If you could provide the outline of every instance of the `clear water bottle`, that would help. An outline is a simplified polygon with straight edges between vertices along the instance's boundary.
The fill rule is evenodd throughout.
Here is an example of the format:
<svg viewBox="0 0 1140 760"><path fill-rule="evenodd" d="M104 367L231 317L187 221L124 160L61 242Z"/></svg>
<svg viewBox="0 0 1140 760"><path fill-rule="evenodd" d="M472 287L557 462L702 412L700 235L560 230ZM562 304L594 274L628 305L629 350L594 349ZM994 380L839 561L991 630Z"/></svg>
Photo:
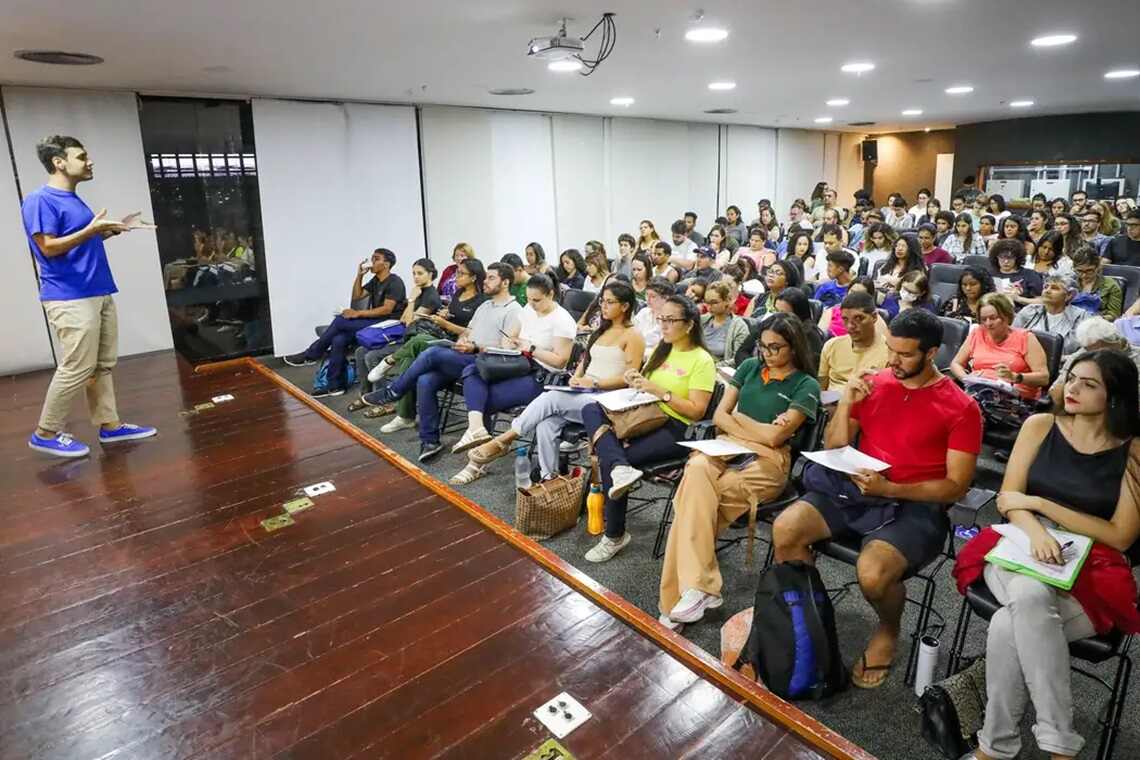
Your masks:
<svg viewBox="0 0 1140 760"><path fill-rule="evenodd" d="M516 448L515 467L515 476L516 488L521 489L526 489L532 485L531 474L531 465L527 449L522 447Z"/></svg>

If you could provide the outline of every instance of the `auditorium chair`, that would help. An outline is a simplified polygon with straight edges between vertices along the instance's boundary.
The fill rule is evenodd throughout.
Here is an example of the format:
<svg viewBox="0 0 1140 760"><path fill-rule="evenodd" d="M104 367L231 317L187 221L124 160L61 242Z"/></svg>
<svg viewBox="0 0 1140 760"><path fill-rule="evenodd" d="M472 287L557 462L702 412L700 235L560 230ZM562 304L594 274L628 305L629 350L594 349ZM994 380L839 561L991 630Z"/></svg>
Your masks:
<svg viewBox="0 0 1140 760"><path fill-rule="evenodd" d="M968 336L970 325L963 320L947 317L938 317L943 327L943 340L934 361L935 365L940 371L947 373L954 357Z"/></svg>
<svg viewBox="0 0 1140 760"><path fill-rule="evenodd" d="M1123 293L1123 309L1127 310L1140 296L1140 267L1121 265L1106 264L1103 268L1103 274L1114 279L1121 285Z"/></svg>
<svg viewBox="0 0 1140 760"><path fill-rule="evenodd" d="M1071 642L1068 647L1071 657L1095 665L1116 660L1115 675L1110 683L1094 673L1075 664L1071 665L1072 670L1088 677L1109 691L1109 699L1097 721L1101 727L1100 741L1096 756L1097 760L1107 760L1112 757L1128 693L1132 664L1129 653L1133 636L1114 630L1103 636L1096 636ZM960 671L971 616L976 615L988 622L1001 606L983 580L979 580L968 588L962 603L950 651L950 658L946 672L947 676Z"/></svg>
<svg viewBox="0 0 1140 760"><path fill-rule="evenodd" d="M1047 360L1047 368L1049 373L1050 385L1059 377L1064 346L1064 340L1059 336L1039 330L1032 330L1044 349ZM1019 430L1003 427L998 429L985 429L983 436L983 442L1004 453L1011 451ZM1050 407L1051 402L1047 394L1048 386L1045 386L1037 405L1039 410L1044 411Z"/></svg>
<svg viewBox="0 0 1140 760"><path fill-rule="evenodd" d="M957 296L958 284L962 272L966 269L965 265L937 263L931 266L929 273L929 284L932 295L940 298L942 303L948 301Z"/></svg>
<svg viewBox="0 0 1140 760"><path fill-rule="evenodd" d="M568 289L562 295L562 306L568 311L575 322L579 321L585 312L593 302L597 294L596 293L575 289Z"/></svg>
<svg viewBox="0 0 1140 760"><path fill-rule="evenodd" d="M809 302L809 306L813 325L814 324L818 324L823 312L824 308L821 301L810 297Z"/></svg>
<svg viewBox="0 0 1140 760"><path fill-rule="evenodd" d="M963 261L963 265L970 266L989 271L993 273L989 257L984 255L969 255L964 257Z"/></svg>

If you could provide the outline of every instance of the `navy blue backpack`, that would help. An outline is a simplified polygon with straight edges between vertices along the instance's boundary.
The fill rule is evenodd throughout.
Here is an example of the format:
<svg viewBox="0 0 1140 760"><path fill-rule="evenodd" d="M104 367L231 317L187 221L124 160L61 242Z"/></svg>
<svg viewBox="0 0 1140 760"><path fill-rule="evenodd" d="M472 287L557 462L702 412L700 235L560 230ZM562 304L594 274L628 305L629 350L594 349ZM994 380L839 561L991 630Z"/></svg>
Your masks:
<svg viewBox="0 0 1140 760"><path fill-rule="evenodd" d="M832 604L816 567L796 561L773 564L761 574L756 594L753 619L748 639L733 668L739 669L746 663L751 664L759 680L776 695L788 700L825 698L844 690L848 684L848 674L840 656Z"/></svg>

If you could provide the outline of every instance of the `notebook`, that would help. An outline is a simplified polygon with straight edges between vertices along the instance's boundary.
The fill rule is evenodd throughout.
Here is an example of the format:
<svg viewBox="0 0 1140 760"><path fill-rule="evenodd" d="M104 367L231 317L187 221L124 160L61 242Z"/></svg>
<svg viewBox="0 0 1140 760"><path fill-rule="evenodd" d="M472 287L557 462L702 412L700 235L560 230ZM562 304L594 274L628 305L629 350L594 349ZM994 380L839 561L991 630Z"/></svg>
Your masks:
<svg viewBox="0 0 1140 760"><path fill-rule="evenodd" d="M1010 524L1000 524L992 526L1002 537L994 548L984 557L987 561L1015 572L1033 577L1047 584L1067 591L1071 589L1091 550L1093 541L1089 537L1052 528L1045 529L1064 547L1062 554L1063 564L1042 563L1032 557L1029 536L1018 527Z"/></svg>
<svg viewBox="0 0 1140 760"><path fill-rule="evenodd" d="M624 388L599 394L595 400L609 411L621 411L650 403L654 403L660 400L654 395L629 388Z"/></svg>

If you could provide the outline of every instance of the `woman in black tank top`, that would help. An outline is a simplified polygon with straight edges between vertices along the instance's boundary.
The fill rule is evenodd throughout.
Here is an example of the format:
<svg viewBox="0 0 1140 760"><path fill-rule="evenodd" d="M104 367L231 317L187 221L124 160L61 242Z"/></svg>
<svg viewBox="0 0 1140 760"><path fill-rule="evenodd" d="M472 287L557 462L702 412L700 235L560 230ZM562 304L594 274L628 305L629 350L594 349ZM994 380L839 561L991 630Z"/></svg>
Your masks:
<svg viewBox="0 0 1140 760"><path fill-rule="evenodd" d="M1127 553L1140 536L1140 403L1137 366L1123 353L1106 350L1087 353L1073 364L1064 385L1064 415L1035 414L1022 426L1009 461L998 499L999 512L1029 536L1034 557L1043 562L1060 562L1063 549L1045 529L1045 523L1087 536L1112 549ZM987 564L984 576L988 586L1003 607L992 617L987 635L987 707L976 756L980 760L1017 756L1021 749L1020 728L1015 717L1026 714L1026 703L1032 701L1037 718L1033 731L1039 749L1056 757L1072 757L1081 750L1085 740L1074 729L1067 643L1095 634L1094 625L1076 597L1032 577ZM1131 598L1116 601L1135 605L1136 587L1131 583ZM1092 572L1087 563L1081 572Z"/></svg>

